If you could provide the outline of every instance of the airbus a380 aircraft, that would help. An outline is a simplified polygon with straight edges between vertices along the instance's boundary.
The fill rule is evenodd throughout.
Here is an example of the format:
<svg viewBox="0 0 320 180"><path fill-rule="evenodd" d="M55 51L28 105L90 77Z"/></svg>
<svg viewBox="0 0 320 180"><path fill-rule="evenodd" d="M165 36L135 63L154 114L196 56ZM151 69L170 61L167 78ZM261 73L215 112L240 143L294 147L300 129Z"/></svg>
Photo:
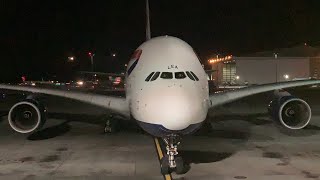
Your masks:
<svg viewBox="0 0 320 180"><path fill-rule="evenodd" d="M123 116L128 119L134 119L145 131L154 136L161 137L167 145L167 155L161 160L161 171L164 175L173 170L179 173L183 172L183 163L182 158L177 156L178 152L178 145L182 136L193 133L200 128L206 118L208 111L213 109L217 106L251 95L268 91L279 89L306 85L319 84L320 80L296 81L268 84L244 88L212 95L209 96L207 76L199 60L192 47L182 40L171 36L161 36L149 40L145 42L137 48L128 64L126 76L126 97L121 98L101 95L50 89L9 85L0 85L0 89L15 90L57 96L73 99L103 107L113 113L111 114ZM295 129L302 129L309 123L311 116L311 111L309 105L304 101L286 94L285 96L280 96L269 105L270 112L277 121L286 128ZM20 133L32 133L40 129L45 122L45 110L44 105L33 96L14 105L10 110L8 116L9 123L13 130Z"/></svg>

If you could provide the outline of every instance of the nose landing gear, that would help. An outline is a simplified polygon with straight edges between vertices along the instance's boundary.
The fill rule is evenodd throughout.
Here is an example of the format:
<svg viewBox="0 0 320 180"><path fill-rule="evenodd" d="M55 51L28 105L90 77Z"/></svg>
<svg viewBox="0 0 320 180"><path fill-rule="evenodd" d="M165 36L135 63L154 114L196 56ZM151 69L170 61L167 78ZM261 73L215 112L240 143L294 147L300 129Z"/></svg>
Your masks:
<svg viewBox="0 0 320 180"><path fill-rule="evenodd" d="M183 160L181 156L177 156L178 154L178 146L180 143L181 138L177 135L176 134L172 134L165 138L162 138L166 145L166 154L161 160L161 173L164 174L169 174L174 171L178 174L182 174L184 173L186 168L185 167Z"/></svg>

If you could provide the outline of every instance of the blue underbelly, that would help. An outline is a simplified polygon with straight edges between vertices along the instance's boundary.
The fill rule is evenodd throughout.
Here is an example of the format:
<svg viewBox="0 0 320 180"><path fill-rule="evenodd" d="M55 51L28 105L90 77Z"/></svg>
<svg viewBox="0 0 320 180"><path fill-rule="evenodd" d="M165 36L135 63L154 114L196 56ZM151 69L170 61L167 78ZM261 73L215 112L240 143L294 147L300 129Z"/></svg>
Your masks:
<svg viewBox="0 0 320 180"><path fill-rule="evenodd" d="M145 131L154 136L159 137L164 137L171 134L186 135L191 134L195 132L201 127L202 123L192 124L190 125L186 128L182 130L172 130L168 129L163 126L159 124L153 124L140 121L136 120L140 127Z"/></svg>

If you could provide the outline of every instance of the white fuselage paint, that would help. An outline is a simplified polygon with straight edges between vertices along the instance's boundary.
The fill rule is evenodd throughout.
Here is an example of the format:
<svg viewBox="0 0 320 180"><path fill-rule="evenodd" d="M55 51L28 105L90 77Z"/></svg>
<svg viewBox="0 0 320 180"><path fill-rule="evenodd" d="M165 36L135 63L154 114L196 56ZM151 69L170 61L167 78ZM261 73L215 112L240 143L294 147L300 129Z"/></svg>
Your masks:
<svg viewBox="0 0 320 180"><path fill-rule="evenodd" d="M160 36L147 41L138 47L137 50L143 50L138 62L131 74L126 76L126 93L131 114L136 120L147 123L161 125L170 130L182 130L186 128L190 125L200 123L204 121L207 115L209 104L209 94L208 89L207 76L197 56L191 46L185 42L177 38L168 36ZM199 79L199 81L192 81L188 76L183 79L176 79L173 73L173 79L163 79L159 77L154 81L145 82L145 80L150 73L157 72L180 72L193 71ZM130 60L128 64L128 69L133 64L134 60Z"/></svg>

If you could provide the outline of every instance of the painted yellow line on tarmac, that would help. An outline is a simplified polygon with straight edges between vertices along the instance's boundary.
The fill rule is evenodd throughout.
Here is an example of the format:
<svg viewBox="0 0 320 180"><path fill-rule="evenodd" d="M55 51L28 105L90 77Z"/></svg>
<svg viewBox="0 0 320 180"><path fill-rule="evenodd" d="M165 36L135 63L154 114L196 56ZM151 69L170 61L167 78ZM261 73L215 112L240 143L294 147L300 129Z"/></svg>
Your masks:
<svg viewBox="0 0 320 180"><path fill-rule="evenodd" d="M163 153L159 142L158 138L154 138L154 141L156 146L158 157L161 164L161 160L163 157ZM170 174L166 174L165 176L164 174L164 179L167 180L172 180L172 178Z"/></svg>

